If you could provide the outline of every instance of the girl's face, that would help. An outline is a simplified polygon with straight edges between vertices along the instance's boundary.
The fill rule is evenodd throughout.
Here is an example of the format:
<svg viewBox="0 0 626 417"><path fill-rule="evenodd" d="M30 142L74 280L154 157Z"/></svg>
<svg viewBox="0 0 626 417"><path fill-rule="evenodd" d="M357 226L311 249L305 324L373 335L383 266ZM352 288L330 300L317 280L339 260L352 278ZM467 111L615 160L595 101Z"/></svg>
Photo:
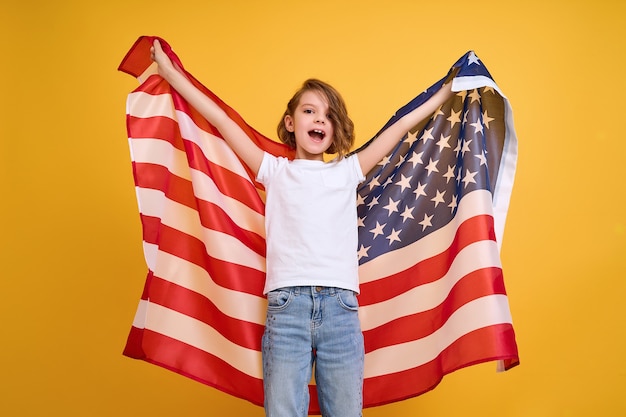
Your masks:
<svg viewBox="0 0 626 417"><path fill-rule="evenodd" d="M329 107L326 99L319 92L308 90L303 93L293 115L286 115L284 120L286 129L291 132L294 132L296 143L296 158L302 159L319 160L323 160L323 153L332 145L334 131L332 123L328 117Z"/></svg>

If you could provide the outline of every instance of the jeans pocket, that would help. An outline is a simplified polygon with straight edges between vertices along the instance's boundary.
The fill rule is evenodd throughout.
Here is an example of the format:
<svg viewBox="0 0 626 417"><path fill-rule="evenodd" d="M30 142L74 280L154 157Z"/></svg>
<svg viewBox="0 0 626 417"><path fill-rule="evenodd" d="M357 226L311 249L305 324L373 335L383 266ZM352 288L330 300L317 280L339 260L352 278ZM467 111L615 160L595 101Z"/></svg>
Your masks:
<svg viewBox="0 0 626 417"><path fill-rule="evenodd" d="M357 297L355 292L347 289L342 289L337 292L337 297L338 301L342 308L351 311L358 311L358 302Z"/></svg>
<svg viewBox="0 0 626 417"><path fill-rule="evenodd" d="M275 311L279 311L284 309L288 306L291 301L293 297L292 292L287 290L281 289L277 289L267 293L268 306L268 310Z"/></svg>

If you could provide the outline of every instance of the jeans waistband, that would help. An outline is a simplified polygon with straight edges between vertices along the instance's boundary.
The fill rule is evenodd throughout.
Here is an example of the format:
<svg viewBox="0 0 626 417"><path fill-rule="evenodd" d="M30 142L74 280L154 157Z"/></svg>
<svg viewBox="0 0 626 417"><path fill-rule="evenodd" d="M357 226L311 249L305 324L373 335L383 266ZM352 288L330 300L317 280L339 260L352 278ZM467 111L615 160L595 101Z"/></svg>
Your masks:
<svg viewBox="0 0 626 417"><path fill-rule="evenodd" d="M281 288L283 290L292 292L296 295L304 294L323 295L329 295L333 296L339 291L343 290L335 287L315 286L296 286L292 287Z"/></svg>

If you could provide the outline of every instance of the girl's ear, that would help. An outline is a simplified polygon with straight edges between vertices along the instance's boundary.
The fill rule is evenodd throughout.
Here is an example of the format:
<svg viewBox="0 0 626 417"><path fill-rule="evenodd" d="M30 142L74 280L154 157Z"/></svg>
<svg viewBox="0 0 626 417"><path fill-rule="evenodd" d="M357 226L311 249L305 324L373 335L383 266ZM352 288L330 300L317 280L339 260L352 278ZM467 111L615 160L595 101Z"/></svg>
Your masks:
<svg viewBox="0 0 626 417"><path fill-rule="evenodd" d="M294 127L294 121L292 116L290 115L285 115L284 118L284 123L285 127L288 132L294 132L295 128Z"/></svg>

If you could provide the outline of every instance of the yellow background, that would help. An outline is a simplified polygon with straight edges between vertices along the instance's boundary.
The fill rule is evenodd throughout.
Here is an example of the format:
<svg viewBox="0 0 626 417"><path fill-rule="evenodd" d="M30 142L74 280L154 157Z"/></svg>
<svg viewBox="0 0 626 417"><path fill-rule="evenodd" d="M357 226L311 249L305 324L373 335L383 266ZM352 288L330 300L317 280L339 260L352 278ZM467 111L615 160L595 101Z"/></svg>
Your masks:
<svg viewBox="0 0 626 417"><path fill-rule="evenodd" d="M262 409L160 368L121 355L146 274L125 129L125 98L138 83L115 69L138 35L160 35L171 43L189 70L242 114L250 124L270 137L287 100L305 77L319 77L336 86L347 100L361 144L383 125L393 111L435 81L466 51L474 48L512 103L519 142L519 163L503 247L503 263L522 364L505 374L496 374L493 363L472 367L448 376L433 392L403 402L366 410L364 416L626 416L626 284L625 133L626 1L569 1L531 0L519 1L277 1L59 1L3 0L0 9L1 144L0 153L0 314L0 416L263 416Z"/></svg>

